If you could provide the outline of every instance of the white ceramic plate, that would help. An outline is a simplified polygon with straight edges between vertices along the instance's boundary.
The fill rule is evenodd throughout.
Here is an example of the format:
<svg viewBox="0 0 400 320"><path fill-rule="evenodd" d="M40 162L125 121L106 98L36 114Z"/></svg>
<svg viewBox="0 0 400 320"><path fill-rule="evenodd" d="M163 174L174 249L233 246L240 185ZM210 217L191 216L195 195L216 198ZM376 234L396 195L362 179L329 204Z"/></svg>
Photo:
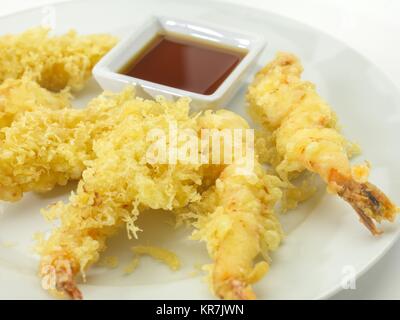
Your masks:
<svg viewBox="0 0 400 320"><path fill-rule="evenodd" d="M316 83L319 91L337 112L347 136L363 145L363 158L370 160L373 165L371 181L383 188L395 201L399 202L400 181L399 176L400 151L398 140L400 136L400 97L394 85L373 65L347 46L325 34L297 22L265 12L227 4L204 1L120 0L107 1L89 0L56 5L52 9L27 11L0 19L0 33L18 32L41 23L45 13L56 11L56 33L75 28L82 33L110 32L121 36L130 33L136 26L140 26L150 15L168 15L236 27L240 30L262 34L270 44L258 60L260 66L270 60L278 50L287 50L296 53L303 61L305 68L304 77ZM281 248L273 256L272 271L254 287L260 299L313 299L326 298L342 288L342 284L349 276L361 274L376 262L395 241L399 233L398 225L384 225L385 233L381 238L373 238L359 223L351 208L336 197L326 194L322 187L320 192L310 201L282 218L287 237ZM104 255L118 255L121 267L112 270L102 267L94 267L89 275L87 284L81 285L84 296L89 299L103 298L112 299L207 299L212 297L201 275L193 276L194 265L209 262L204 245L187 240L188 230L175 230L167 223L170 218L166 215L150 215L142 217L139 223L144 230L139 241L128 241L124 233L110 242L110 249ZM49 298L41 289L36 275L38 259L31 250L33 244L32 235L37 231L46 231L50 229L39 214L39 209L58 199L65 199L75 185L71 184L45 195L27 194L22 201L15 204L4 204L0 221L0 244L15 243L10 247L0 245L0 298ZM175 251L182 258L183 269L173 274L164 266L150 259L143 259L139 268L131 276L124 276L122 267L130 258L129 247L136 243L161 245ZM230 104L230 108L244 114L244 94L248 83L244 83ZM99 88L92 80L78 98L77 104L83 106L90 97L99 93Z"/></svg>

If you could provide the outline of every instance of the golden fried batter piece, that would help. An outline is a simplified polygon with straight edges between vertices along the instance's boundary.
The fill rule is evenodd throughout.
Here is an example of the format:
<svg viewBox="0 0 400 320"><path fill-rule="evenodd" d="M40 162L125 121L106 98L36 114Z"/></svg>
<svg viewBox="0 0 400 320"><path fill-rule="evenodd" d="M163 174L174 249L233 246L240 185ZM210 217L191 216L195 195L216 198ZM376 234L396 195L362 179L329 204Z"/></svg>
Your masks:
<svg viewBox="0 0 400 320"><path fill-rule="evenodd" d="M216 182L216 186L207 191L203 198L203 202L200 206L203 211L195 225L197 229L192 237L206 242L208 250L213 260L213 264L209 266L211 287L218 297L224 299L239 299L244 300L255 299L255 294L251 288L251 284L261 279L269 269L269 265L265 260L255 264L254 259L261 254L268 260L268 253L276 249L282 240L283 234L278 220L273 212L273 206L281 198L280 181L276 176L267 175L260 165L256 163L254 168L247 167L245 162L238 160L226 167Z"/></svg>
<svg viewBox="0 0 400 320"><path fill-rule="evenodd" d="M0 128L10 126L14 119L26 112L34 111L42 108L57 110L70 107L70 102L71 96L67 90L64 90L58 93L51 92L41 87L36 82L26 78L20 79L6 79L0 86Z"/></svg>
<svg viewBox="0 0 400 320"><path fill-rule="evenodd" d="M197 190L202 180L202 169L200 164L185 164L178 162L174 164L150 164L143 160L149 148L149 142L146 138L150 130L158 127L168 134L171 121L176 121L179 128L196 128L196 118L189 116L189 100L181 99L175 103L161 99L157 101L143 100L135 97L131 91L126 91L118 95L110 96L102 102L106 104L118 104L118 108L110 114L111 122L115 124L114 128L102 138L95 140L94 145L95 158L87 163L87 167L83 174L76 193L72 194L68 204L60 202L50 207L45 214L49 217L59 217L61 225L54 229L49 239L39 244L39 251L42 257L40 272L42 277L48 277L51 272L57 275L56 288L69 294L74 298L79 297L74 278L77 273L85 273L89 266L98 260L100 252L105 249L107 238L116 232L121 226L125 225L130 236L135 236L139 230L135 223L139 211L145 208L170 210L183 207L189 203L201 199ZM66 263L74 276L63 282Z"/></svg>
<svg viewBox="0 0 400 320"><path fill-rule="evenodd" d="M84 35L79 35L74 31L70 31L64 35L56 36L50 36L48 28L37 27L28 30L18 35L6 35L0 37L0 83L9 78L16 79L22 78L25 75L36 81L43 87L53 91L59 91L69 86L74 90L80 90L90 75L93 67L99 60L103 56L114 46L117 41L114 36L104 34Z"/></svg>
<svg viewBox="0 0 400 320"><path fill-rule="evenodd" d="M21 112L9 127L5 127L0 130L0 200L17 201L22 197L23 193L28 191L45 192L50 190L56 185L65 185L70 179L80 179L82 172L86 167L85 162L94 158L93 145L93 140L104 134L114 125L109 122L109 115L115 107L113 103L103 104L102 100L108 100L106 93L90 102L86 109L81 110L71 108L57 109L53 110L48 103L54 102L53 107L57 107L57 102L61 108L63 103L68 97L58 96L48 92L32 82L27 82L22 88L18 87L10 95L6 105L18 106ZM25 103L21 101L24 106L35 108L32 112L23 113L17 97L19 92L26 98ZM28 88L35 88L40 93L33 97L29 97L30 93L25 94L26 84ZM35 99L31 102L28 98ZM34 90L32 96L36 94Z"/></svg>
<svg viewBox="0 0 400 320"><path fill-rule="evenodd" d="M264 128L270 132L272 143L276 151L272 161L279 175L286 179L290 178L290 174L302 171L306 169L321 176L328 185L329 189L351 204L359 216L362 223L366 225L373 235L380 234L373 221L379 222L383 220L394 221L398 208L376 187L369 183L359 181L358 177L352 173L352 169L349 162L349 154L351 150L351 144L340 134L336 124L336 116L330 108L317 93L313 84L307 81L301 80L302 67L299 61L294 55L286 53L279 53L274 60L258 72L253 82L249 87L247 95L250 111L254 118L262 124Z"/></svg>

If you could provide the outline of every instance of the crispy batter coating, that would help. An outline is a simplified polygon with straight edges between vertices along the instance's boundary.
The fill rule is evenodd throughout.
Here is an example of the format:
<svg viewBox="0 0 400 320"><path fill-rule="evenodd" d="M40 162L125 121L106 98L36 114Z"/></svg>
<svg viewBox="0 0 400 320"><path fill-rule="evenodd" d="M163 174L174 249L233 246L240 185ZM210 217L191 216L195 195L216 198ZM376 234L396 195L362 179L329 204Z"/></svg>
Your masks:
<svg viewBox="0 0 400 320"><path fill-rule="evenodd" d="M251 284L261 279L269 269L269 265L265 260L255 264L254 259L261 254L268 259L268 253L278 247L283 237L280 224L273 212L273 206L280 198L282 193L280 189L281 182L277 177L267 175L258 162L253 169L249 169L244 162L237 161L226 167L216 182L215 186L206 192L200 205L202 212L194 225L198 229L193 235L194 239L205 241L209 252L213 260L213 264L209 267L211 287L216 295L223 299L256 299Z"/></svg>
<svg viewBox="0 0 400 320"><path fill-rule="evenodd" d="M139 210L146 208L170 210L186 206L188 203L199 200L200 196L197 189L201 182L202 172L200 164L185 164L178 162L172 165L166 164L151 164L142 160L150 144L146 139L148 132L154 128L160 128L169 133L170 120L176 121L179 128L196 128L196 118L189 116L189 100L182 99L175 103L160 99L156 101L144 100L134 97L133 91L126 91L118 95L110 96L102 102L105 104L118 102L118 107L110 116L115 126L109 133L102 138L95 140L93 147L96 157L87 163L87 169L84 171L76 193L72 194L68 204L60 202L49 208L45 214L49 217L60 217L61 225L54 229L49 239L38 246L42 257L41 268L41 275L45 277L53 271L60 279L67 263L73 275L68 282L57 282L57 289L68 293L77 291L73 278L79 272L84 273L90 265L98 260L100 252L106 247L106 240L124 224L130 235L135 237L139 230L135 223ZM72 297L78 297L75 293Z"/></svg>
<svg viewBox="0 0 400 320"><path fill-rule="evenodd" d="M256 154L249 154L245 146L241 146L244 153L235 155L231 164L224 160L223 164L207 166L204 175L204 181L209 178L212 183L210 188L203 192L201 201L190 205L192 212L188 217L195 217L193 239L206 242L213 264L208 266L210 284L213 292L221 299L254 299L255 295L250 285L261 279L269 269L269 265L266 261L254 262L260 254L269 262L268 253L278 247L283 237L281 226L274 213L273 208L277 201L281 199L283 183L278 177L268 175L258 162ZM227 110L220 110L216 113L207 110L197 121L202 128L208 128L222 132L226 130L244 130L249 129L248 123L241 117ZM225 146L225 141L221 141L221 155ZM243 134L242 144L247 143ZM255 157L249 162L249 156Z"/></svg>
<svg viewBox="0 0 400 320"><path fill-rule="evenodd" d="M26 112L34 111L43 108L57 110L70 107L70 102L71 96L67 90L56 93L51 92L41 87L36 82L26 78L20 79L9 79L0 84L0 128L10 126L14 119Z"/></svg>
<svg viewBox="0 0 400 320"><path fill-rule="evenodd" d="M321 176L328 185L330 190L340 196L351 204L359 216L361 221L375 235L381 233L374 224L374 220L378 222L385 220L394 221L398 209L381 191L370 183L357 181L357 177L353 174L349 161L349 153L352 149L351 145L340 133L337 128L335 114L317 93L313 84L300 78L303 69L298 59L293 55L286 53L279 53L274 60L258 72L253 82L248 89L247 97L252 115L271 133L270 139L276 151L272 162L280 176L286 179L290 178L290 174L302 171L306 169Z"/></svg>
<svg viewBox="0 0 400 320"><path fill-rule="evenodd" d="M145 255L147 255L165 264L173 271L178 270L181 266L180 260L177 255L173 252L164 248L156 246L146 246L140 245L142 246L135 246L130 249L139 257Z"/></svg>
<svg viewBox="0 0 400 320"><path fill-rule="evenodd" d="M103 56L114 46L117 40L114 36L104 34L84 35L78 35L74 30L60 36L50 36L48 28L36 27L17 35L7 35L0 37L0 83L9 78L18 79L27 76L38 82L43 87L53 91L59 91L67 87L77 90L81 89L91 73L92 68L99 60Z"/></svg>
<svg viewBox="0 0 400 320"><path fill-rule="evenodd" d="M53 110L47 103L60 101L55 95L37 87L34 82L26 82L28 87L36 88L44 96L39 95L35 96L35 101L31 102L27 99L23 105L27 106L31 105L36 110L18 115L10 127L5 127L0 130L0 200L17 201L22 197L23 193L28 191L45 192L50 190L56 185L65 185L70 179L80 179L82 172L86 167L85 162L94 158L93 145L94 140L107 132L112 126L109 114L113 112L116 105L112 103L105 104L101 102L108 99L106 94L95 99L83 110L69 108ZM13 99L9 99L5 104L9 105L18 105L17 93L21 91L21 97L26 90L18 87L12 95ZM43 100L43 106L38 101ZM29 92L24 96L28 98Z"/></svg>
<svg viewBox="0 0 400 320"><path fill-rule="evenodd" d="M242 155L243 157L246 150L244 145L246 141L245 130L250 128L246 120L234 112L225 109L221 109L216 112L207 109L197 120L198 130L200 131L204 129L210 130L210 134L214 131L221 133L220 137L223 137L223 132L227 133L233 137L233 130L240 130L242 133ZM208 153L209 155L208 164L203 165L204 169L203 188L206 189L215 184L216 179L218 178L226 166L226 163L235 159L235 155L233 153L230 160L224 159L225 153L225 142L222 138L219 140L220 144L220 149L218 150L214 147L213 143L218 141L211 138L209 141L209 148ZM217 152L221 163L213 163L212 157L213 157Z"/></svg>

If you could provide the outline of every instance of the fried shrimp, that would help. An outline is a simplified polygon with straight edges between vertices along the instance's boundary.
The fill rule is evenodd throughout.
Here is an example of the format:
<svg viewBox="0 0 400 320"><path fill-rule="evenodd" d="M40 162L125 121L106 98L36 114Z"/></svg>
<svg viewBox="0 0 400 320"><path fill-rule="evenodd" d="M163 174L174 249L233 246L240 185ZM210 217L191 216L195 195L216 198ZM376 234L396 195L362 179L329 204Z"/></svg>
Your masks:
<svg viewBox="0 0 400 320"><path fill-rule="evenodd" d="M317 93L313 84L307 81L301 80L302 67L296 56L286 53L279 53L276 58L258 73L248 90L247 97L252 115L271 133L272 144L276 151L274 155L270 158L278 173L283 179L289 179L291 174L302 171L306 169L319 175L327 183L329 190L346 200L355 210L363 224L369 229L372 234L377 235L381 233L375 225L374 221L379 222L386 220L393 222L399 209L377 187L366 181L362 181L354 173L358 167L351 168L349 161L349 154L351 150L351 144L339 133L335 114Z"/></svg>
<svg viewBox="0 0 400 320"><path fill-rule="evenodd" d="M45 215L49 218L59 217L61 225L55 228L49 238L39 243L38 250L42 257L40 271L41 276L45 278L51 274L56 275L55 288L68 294L73 298L80 298L74 277L79 273L84 275L89 266L98 260L100 254L106 247L106 240L122 226L126 226L129 237L137 237L138 228L134 222L142 209L161 209L170 210L183 207L201 198L197 190L202 180L201 164L184 164L180 162L173 164L153 164L146 160L148 148L152 144L147 138L151 130L158 128L169 134L170 122L175 120L179 128L196 128L196 118L189 116L189 100L181 99L175 103L160 99L156 101L144 100L135 97L131 91L126 91L118 95L110 96L102 102L105 104L118 102L118 107L110 116L115 126L108 134L94 142L95 159L88 161L86 169L83 173L76 192L71 195L68 203L59 202L46 210ZM71 270L71 277L66 271Z"/></svg>
<svg viewBox="0 0 400 320"><path fill-rule="evenodd" d="M252 141L246 141L245 129L246 130L250 128L246 120L237 114L231 111L222 109L216 111L206 110L202 115L198 117L197 124L199 131L208 130L208 135L202 136L203 142L207 140L202 151L208 158L207 162L204 166L204 175L203 184L204 188L208 188L209 186L213 185L227 164L233 162L236 157L243 157L248 150L246 148L246 144L252 146ZM234 131L240 132L239 140L235 142L234 140L235 136ZM234 154L235 151L240 154ZM235 147L234 143L238 144ZM241 148L236 148L240 145Z"/></svg>
<svg viewBox="0 0 400 320"><path fill-rule="evenodd" d="M0 130L0 200L17 201L22 197L23 193L28 191L45 192L50 190L56 185L65 185L69 180L80 179L82 172L86 167L85 162L94 158L93 141L108 131L114 125L109 122L110 114L118 101L110 102L106 104L101 102L108 99L106 93L92 100L85 110L67 108L53 110L50 104L54 101L53 107L61 106L65 99L58 98L44 89L40 89L37 84L30 82L23 82L22 89L18 86L10 95L6 105L15 105L15 110L19 109L21 113L12 123L9 127L5 127ZM34 102L29 99L30 93L24 92L28 88L35 89L41 94L35 95ZM35 111L22 113L23 108L28 109L32 107ZM22 101L18 101L18 96L26 99Z"/></svg>
<svg viewBox="0 0 400 320"><path fill-rule="evenodd" d="M278 177L267 175L259 163L255 154L251 152L252 143L248 149L245 130L250 128L248 124L241 116L226 110L220 110L216 112L206 111L198 120L200 127L222 132L242 132L242 138L233 145L236 150L241 145L242 151L232 155L231 159L223 159L222 163L210 165L206 167L205 179L211 177L213 185L202 194L202 200L190 207L198 216L194 224L196 230L193 234L193 239L206 242L208 251L213 261L212 265L208 266L210 283L212 290L221 299L256 299L251 285L261 279L269 269L269 264L265 261L254 263L255 258L261 254L264 258L268 259L268 252L275 250L281 242L283 235L279 222L273 212L273 207L281 197L282 193L280 189L282 182ZM212 153L219 152L224 157L227 140L221 140L220 150L212 149Z"/></svg>
<svg viewBox="0 0 400 320"><path fill-rule="evenodd" d="M51 92L41 87L36 82L23 77L22 79L9 79L0 84L0 128L10 126L14 119L26 112L34 111L43 108L57 110L70 107L70 102L71 96L67 90L56 93Z"/></svg>
<svg viewBox="0 0 400 320"><path fill-rule="evenodd" d="M7 35L0 37L0 83L7 79L17 79L27 76L36 81L43 87L53 91L59 91L69 86L74 90L80 90L90 75L93 67L116 43L116 38L110 35L101 34L87 35L78 35L74 30L60 36L49 36L49 29L38 27L26 31L18 35Z"/></svg>
<svg viewBox="0 0 400 320"><path fill-rule="evenodd" d="M267 175L257 162L253 170L249 170L248 166L238 160L224 169L213 188L206 192L203 201L202 209L206 213L199 216L198 221L194 224L197 229L192 238L207 242L208 250L214 262L209 268L211 285L215 294L222 299L256 299L251 284L261 279L269 269L269 264L265 261L254 263L255 258L261 254L267 259L268 252L276 249L282 240L283 234L279 222L273 212L273 206L281 198L281 191L279 187L281 182L277 177Z"/></svg>
<svg viewBox="0 0 400 320"><path fill-rule="evenodd" d="M239 116L227 110L207 111L202 114L189 115L189 100L183 98L175 102L169 102L161 98L155 101L145 100L135 97L133 91L127 90L119 94L110 94L106 97L97 99L96 104L119 106L109 113L110 122L115 125L105 134L93 142L94 158L85 162L86 166L76 192L71 195L68 203L59 202L44 210L44 214L48 219L59 218L60 224L48 238L40 241L38 247L41 258L40 273L43 279L55 277L54 288L74 298L82 298L75 281L77 274L84 275L90 266L98 260L101 253L106 247L107 239L125 225L129 237L136 237L140 230L135 222L141 210L158 209L178 211L193 205L204 209L204 205L200 205L202 194L208 194L204 203L215 200L210 211L204 210L196 225L199 229L198 236L207 242L211 256L215 259L215 267L212 272L214 290L221 298L253 298L250 284L262 277L268 267L265 262L253 266L253 259L259 254L277 248L281 235L279 224L272 212L272 207L279 196L278 178L266 176L260 165L247 177L248 166L240 166L238 162L226 165L185 162L180 159L173 163L154 162L152 148L160 141L159 130L167 134L164 141L171 141L171 121L180 130L193 129L195 142L200 144L203 129L213 129L218 131L249 128L247 123ZM219 216L232 223L224 235L213 234L219 221ZM186 146L186 142L177 138L177 149ZM211 149L218 154L221 149Z"/></svg>

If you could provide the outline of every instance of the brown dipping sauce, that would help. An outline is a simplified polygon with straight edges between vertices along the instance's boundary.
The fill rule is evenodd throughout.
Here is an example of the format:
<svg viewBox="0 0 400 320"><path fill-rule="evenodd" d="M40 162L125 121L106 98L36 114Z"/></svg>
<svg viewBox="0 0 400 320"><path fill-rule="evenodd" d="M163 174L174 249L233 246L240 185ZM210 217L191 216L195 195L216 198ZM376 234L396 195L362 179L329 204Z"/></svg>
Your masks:
<svg viewBox="0 0 400 320"><path fill-rule="evenodd" d="M247 53L247 51L229 47L218 46L212 42L204 41L197 41L176 35L164 34L158 34L124 67L121 69L120 73L144 80L188 91L206 95L210 95L215 92L222 82L226 79Z"/></svg>

